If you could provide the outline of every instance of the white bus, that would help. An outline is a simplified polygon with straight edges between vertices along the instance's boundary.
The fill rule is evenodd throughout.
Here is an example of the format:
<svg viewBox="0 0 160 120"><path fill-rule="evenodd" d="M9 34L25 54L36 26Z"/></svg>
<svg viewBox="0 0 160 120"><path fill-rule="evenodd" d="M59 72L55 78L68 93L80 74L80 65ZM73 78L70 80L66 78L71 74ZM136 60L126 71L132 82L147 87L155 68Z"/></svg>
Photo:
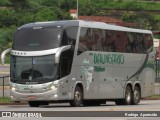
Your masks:
<svg viewBox="0 0 160 120"><path fill-rule="evenodd" d="M140 99L151 95L154 93L154 81L155 77L154 70L154 55L152 51L153 45L152 32L148 30L142 30L106 24L106 23L86 21L76 20L69 20L67 21L37 22L24 25L17 29L15 33L12 49L8 49L1 54L2 62L4 61L6 53L11 50L10 72L11 78L10 84L11 86L11 99L14 101L27 101L31 107L37 107L41 105L47 105L53 102L69 102L71 106L79 106L83 105L86 106L103 104L108 100L114 101L118 105L131 105L129 104L137 105L140 101Z"/></svg>

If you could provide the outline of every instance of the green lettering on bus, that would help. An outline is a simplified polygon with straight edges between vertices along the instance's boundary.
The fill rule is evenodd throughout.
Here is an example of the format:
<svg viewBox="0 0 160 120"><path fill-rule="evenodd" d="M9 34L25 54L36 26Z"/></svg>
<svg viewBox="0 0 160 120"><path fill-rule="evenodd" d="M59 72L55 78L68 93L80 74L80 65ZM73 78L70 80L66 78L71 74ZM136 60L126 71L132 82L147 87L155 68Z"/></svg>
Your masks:
<svg viewBox="0 0 160 120"><path fill-rule="evenodd" d="M94 53L94 63L97 64L113 64L111 65L116 64L124 64L124 56L121 54L116 54L118 53L114 54L115 53L111 54L112 53L107 54L103 54L97 53L99 54Z"/></svg>

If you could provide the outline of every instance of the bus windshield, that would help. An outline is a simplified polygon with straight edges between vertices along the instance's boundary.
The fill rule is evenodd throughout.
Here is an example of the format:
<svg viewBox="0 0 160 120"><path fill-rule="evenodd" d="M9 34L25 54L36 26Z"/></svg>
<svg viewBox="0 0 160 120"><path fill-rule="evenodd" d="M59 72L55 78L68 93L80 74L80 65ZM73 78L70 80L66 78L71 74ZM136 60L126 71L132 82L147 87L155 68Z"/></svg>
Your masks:
<svg viewBox="0 0 160 120"><path fill-rule="evenodd" d="M51 49L56 48L60 46L61 32L61 28L56 27L52 28L54 27L50 28L46 28L36 29L20 29L16 31L18 32L16 32L14 37L13 48L14 50L27 51L35 51Z"/></svg>
<svg viewBox="0 0 160 120"><path fill-rule="evenodd" d="M11 81L17 83L18 83L22 84L27 83L25 84L34 82L36 84L40 84L55 80L57 76L57 64L55 64L55 55L46 55L48 56L34 57L23 57L11 56Z"/></svg>

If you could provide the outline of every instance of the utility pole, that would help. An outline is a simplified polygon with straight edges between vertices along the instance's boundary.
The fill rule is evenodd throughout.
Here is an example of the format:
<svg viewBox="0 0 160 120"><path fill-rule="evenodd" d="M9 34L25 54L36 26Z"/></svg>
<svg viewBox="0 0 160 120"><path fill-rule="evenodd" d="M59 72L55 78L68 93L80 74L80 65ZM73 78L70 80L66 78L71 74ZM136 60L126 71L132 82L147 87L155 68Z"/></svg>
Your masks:
<svg viewBox="0 0 160 120"><path fill-rule="evenodd" d="M77 19L78 21L79 12L78 14L79 10L79 6L78 3L79 5L78 0L77 1Z"/></svg>

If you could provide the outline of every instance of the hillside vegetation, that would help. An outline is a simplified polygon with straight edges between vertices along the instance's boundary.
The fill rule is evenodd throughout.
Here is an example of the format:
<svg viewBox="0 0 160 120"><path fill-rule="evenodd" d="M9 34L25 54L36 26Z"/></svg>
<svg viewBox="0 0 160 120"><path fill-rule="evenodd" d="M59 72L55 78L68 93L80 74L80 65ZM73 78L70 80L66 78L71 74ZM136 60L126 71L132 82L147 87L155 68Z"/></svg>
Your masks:
<svg viewBox="0 0 160 120"><path fill-rule="evenodd" d="M0 53L5 49L9 47L11 47L13 39L13 35L16 29L20 26L27 23L41 21L65 20L72 19L69 14L69 10L72 9L76 9L77 4L77 0L0 0L0 49ZM158 2L138 2L141 0L78 0L79 4L79 15L92 15L111 16L124 21L129 22L134 22L138 25L135 27L145 29L149 29L153 31L159 31L160 29L160 3Z"/></svg>

